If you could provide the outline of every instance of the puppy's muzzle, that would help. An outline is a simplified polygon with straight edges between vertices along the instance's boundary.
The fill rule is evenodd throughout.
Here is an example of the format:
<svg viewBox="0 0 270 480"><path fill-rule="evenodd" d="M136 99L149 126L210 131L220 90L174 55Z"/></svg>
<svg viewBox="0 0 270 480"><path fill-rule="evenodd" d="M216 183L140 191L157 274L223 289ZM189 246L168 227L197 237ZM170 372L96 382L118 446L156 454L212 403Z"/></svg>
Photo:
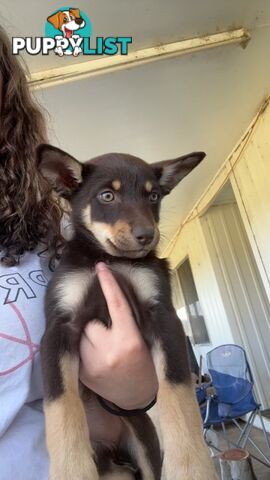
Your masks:
<svg viewBox="0 0 270 480"><path fill-rule="evenodd" d="M132 233L134 237L138 244L142 246L146 246L152 243L154 239L155 233L155 229L152 227L145 227L137 226L133 228Z"/></svg>

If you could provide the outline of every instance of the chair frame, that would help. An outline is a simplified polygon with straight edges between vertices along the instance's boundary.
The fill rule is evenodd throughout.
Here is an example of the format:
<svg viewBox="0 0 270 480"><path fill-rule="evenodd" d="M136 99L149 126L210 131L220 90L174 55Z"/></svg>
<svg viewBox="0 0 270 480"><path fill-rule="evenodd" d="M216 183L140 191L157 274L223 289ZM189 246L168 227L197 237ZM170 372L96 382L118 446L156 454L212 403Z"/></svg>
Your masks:
<svg viewBox="0 0 270 480"><path fill-rule="evenodd" d="M229 448L233 447L245 449L245 448L249 442L261 456L264 460L250 453L251 457L270 468L270 446L269 435L266 430L264 421L261 412L261 406L257 401L256 396L253 390L254 382L250 367L247 359L245 350L240 346L232 344L226 344L215 348L210 353L220 347L229 346L237 347L243 350L246 362L248 375L252 386L252 393L257 404L257 408L247 413L248 416L244 427L242 427L237 419L228 417L226 421L221 421L219 424L215 423L211 424L209 420L210 415L211 403L214 400L218 399L217 395L212 393L209 395L206 390L207 401L205 417L203 421L204 429L204 437L207 443L206 435L209 429L213 429L213 425L221 425L223 433L218 433L215 431L216 434L222 436L226 441ZM268 458L250 437L256 416L259 418L267 447L269 451L269 456ZM240 433L238 440L234 442L228 438L225 423L229 422L233 422L235 426L239 429ZM209 447L218 450L218 448L212 445L208 444ZM211 387L216 387L213 383Z"/></svg>

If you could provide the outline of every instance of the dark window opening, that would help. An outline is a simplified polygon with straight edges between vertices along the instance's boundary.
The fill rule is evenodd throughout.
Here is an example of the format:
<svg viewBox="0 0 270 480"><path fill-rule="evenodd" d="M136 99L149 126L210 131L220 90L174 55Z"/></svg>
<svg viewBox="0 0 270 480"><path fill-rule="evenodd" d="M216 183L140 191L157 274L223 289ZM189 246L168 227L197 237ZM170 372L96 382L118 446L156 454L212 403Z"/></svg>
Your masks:
<svg viewBox="0 0 270 480"><path fill-rule="evenodd" d="M184 298L185 306L186 311L192 333L193 340L195 344L206 344L210 343L210 341L207 330L204 317L201 308L192 272L189 260L187 259L179 266L177 271Z"/></svg>

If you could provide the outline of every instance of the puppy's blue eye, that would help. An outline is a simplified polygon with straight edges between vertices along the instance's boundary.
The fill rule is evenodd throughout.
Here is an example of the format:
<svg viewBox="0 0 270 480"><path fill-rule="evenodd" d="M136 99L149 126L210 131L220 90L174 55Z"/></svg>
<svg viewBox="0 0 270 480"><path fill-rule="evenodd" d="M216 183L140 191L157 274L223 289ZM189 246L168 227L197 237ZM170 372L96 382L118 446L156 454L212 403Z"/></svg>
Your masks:
<svg viewBox="0 0 270 480"><path fill-rule="evenodd" d="M151 192L149 195L149 199L151 203L156 203L159 199L159 194L156 192Z"/></svg>
<svg viewBox="0 0 270 480"><path fill-rule="evenodd" d="M99 200L103 203L108 203L113 201L114 199L114 195L112 191L108 190L108 191L101 192L98 196Z"/></svg>

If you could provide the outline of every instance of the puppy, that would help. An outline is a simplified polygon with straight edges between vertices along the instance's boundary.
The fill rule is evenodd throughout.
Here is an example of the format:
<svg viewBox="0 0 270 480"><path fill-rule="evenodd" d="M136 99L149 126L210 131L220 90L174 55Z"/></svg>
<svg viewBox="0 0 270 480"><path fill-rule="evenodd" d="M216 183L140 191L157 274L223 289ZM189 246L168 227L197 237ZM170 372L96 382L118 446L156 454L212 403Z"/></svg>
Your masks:
<svg viewBox="0 0 270 480"><path fill-rule="evenodd" d="M66 38L69 40L70 38L77 39L81 36L77 35L74 35L74 32L85 26L85 21L81 17L79 9L75 8L71 8L68 10L62 11L60 10L55 13L47 18L47 21L53 25L55 29L62 31L62 36L55 36L56 39ZM60 56L73 54L75 56L79 55L82 51L82 47L75 46L73 51L66 49L64 50L60 45L55 49L55 53Z"/></svg>
<svg viewBox="0 0 270 480"><path fill-rule="evenodd" d="M120 154L107 154L93 159L83 164L63 151L48 145L40 145L37 152L38 167L43 175L62 196L70 200L72 209L73 238L67 243L58 268L48 286L45 306L47 325L41 348L45 398L44 402L47 445L50 458L50 480L93 480L109 478L115 464L131 465L138 479L149 480L160 480L162 468L167 480L215 480L216 475L203 439L200 415L192 384L184 331L172 305L169 272L166 260L158 259L154 252L159 240L158 220L161 200L188 174L201 162L206 154L197 152L172 160L151 164L130 155ZM85 325L90 319L99 319L109 329L111 321L105 300L95 274L95 263L101 260L108 263L128 301L141 332L152 354L159 381L157 404L161 436L162 454L154 425L147 414L122 417L112 416L101 407L95 395L79 385L78 371L79 365L79 341ZM108 445L104 439L95 437L95 422L89 413L96 410L99 426L102 422L98 416L104 414L109 422L117 419L120 423L108 426L107 434L115 433L115 437ZM120 474L111 478L121 478Z"/></svg>

